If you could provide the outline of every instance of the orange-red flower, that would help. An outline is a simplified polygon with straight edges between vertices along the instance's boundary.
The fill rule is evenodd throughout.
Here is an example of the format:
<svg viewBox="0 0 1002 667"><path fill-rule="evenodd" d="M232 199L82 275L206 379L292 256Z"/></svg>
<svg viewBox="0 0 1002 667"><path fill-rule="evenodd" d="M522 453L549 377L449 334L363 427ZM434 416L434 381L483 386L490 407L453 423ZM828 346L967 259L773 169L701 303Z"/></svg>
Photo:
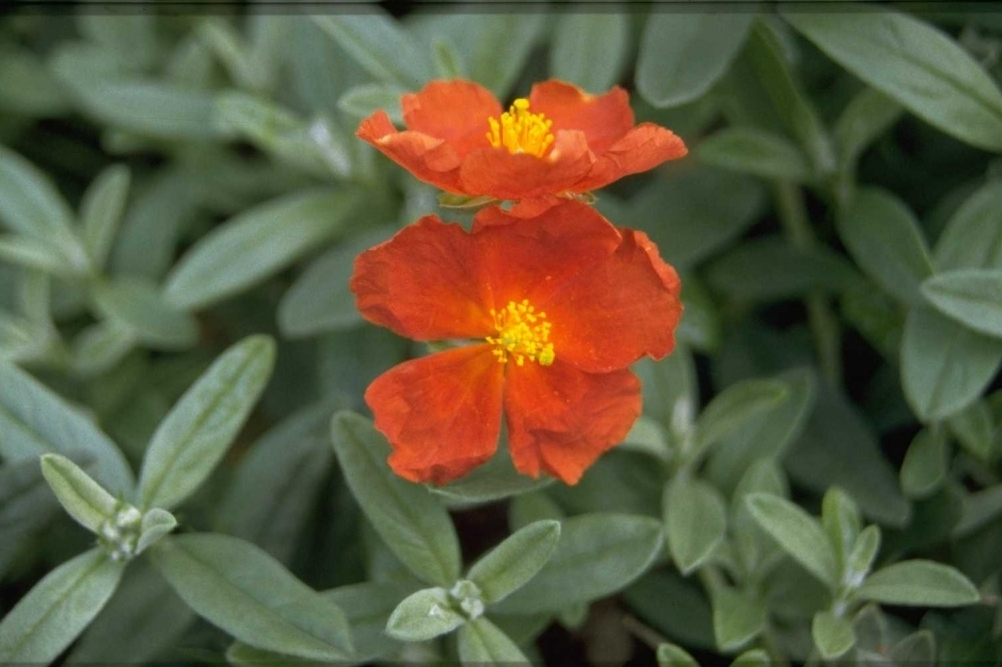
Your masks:
<svg viewBox="0 0 1002 667"><path fill-rule="evenodd" d="M395 448L388 462L400 476L415 481L445 484L488 460L495 452L504 412L513 464L520 472L536 477L543 471L573 485L600 454L622 440L641 411L640 382L627 367L646 354L659 359L674 349L674 332L682 312L679 277L659 256L656 247L642 232L616 228L587 205L565 200L546 211L526 217L494 207L479 212L470 231L428 215L357 258L351 284L360 312L370 321L417 340L461 340L467 344L403 363L380 376L369 387L364 397L375 415L375 425Z"/></svg>
<svg viewBox="0 0 1002 667"><path fill-rule="evenodd" d="M429 82L419 93L402 95L401 103L407 131L398 131L384 111L378 111L361 123L356 135L374 146L418 178L451 193L473 197L486 196L502 200L519 200L543 196L583 193L608 185L625 175L646 171L670 159L682 157L687 151L681 139L668 130L651 123L635 124L627 93L619 86L602 95L590 95L572 85L554 80L534 85L528 99L517 99L507 113L489 91L476 83L462 80Z"/></svg>

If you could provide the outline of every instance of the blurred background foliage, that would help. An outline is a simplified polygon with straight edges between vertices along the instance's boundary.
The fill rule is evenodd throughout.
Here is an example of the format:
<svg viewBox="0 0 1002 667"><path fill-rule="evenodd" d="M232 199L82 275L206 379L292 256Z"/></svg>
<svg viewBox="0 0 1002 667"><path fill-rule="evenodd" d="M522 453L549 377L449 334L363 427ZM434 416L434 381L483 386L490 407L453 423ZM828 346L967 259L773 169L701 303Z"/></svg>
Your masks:
<svg viewBox="0 0 1002 667"><path fill-rule="evenodd" d="M344 610L354 639L353 663L375 658L467 662L515 655L553 664L726 664L742 660L780 664L849 659L998 664L1002 616L997 602L1002 568L1002 15L989 6L924 2L921 13L855 5L689 13L679 7L403 6L313 16L247 3L187 16L171 5L96 12L92 7L0 16L0 617L51 571L95 543L63 513L39 472L38 455L66 454L117 496L132 494L131 470L152 467L147 451L171 432L161 427L182 395L211 419L227 419L228 436L210 435L217 450L171 508L179 522L152 559L141 558L71 619L80 637L68 648L68 662L244 663L315 656L292 641L254 645L256 632L197 598L210 598L215 574L198 580L185 560L200 549L223 564L234 553L253 589L273 568L242 545L252 542ZM340 409L366 414L362 393L386 369L426 350L361 320L347 286L354 256L403 226L436 210L445 219L469 220L469 213L439 209L435 189L420 183L352 136L360 118L384 108L400 123L399 96L434 78L466 77L490 88L505 103L538 81L560 77L597 94L620 84L629 90L636 117L674 129L691 149L684 159L598 192L597 209L618 225L644 229L683 276L685 312L676 350L666 361L637 363L644 387L644 414L626 440L573 487L518 478L502 454L486 468L443 489L406 486L423 517L413 526L364 489L403 484L358 451L384 452L386 445L362 416L330 417ZM563 526L557 552L517 593L489 608L490 624L460 615L456 640L398 641L383 633L391 610L426 583L447 588L468 564L512 533L546 519ZM276 344L271 372L259 337L235 350L266 370L227 379L209 407L187 390L205 377L217 382L222 351L251 334L268 334ZM438 578L403 554L400 539L431 548L457 538L461 556ZM0 625L0 655L17 656L13 615ZM40 655L53 660L76 636L41 639Z"/></svg>

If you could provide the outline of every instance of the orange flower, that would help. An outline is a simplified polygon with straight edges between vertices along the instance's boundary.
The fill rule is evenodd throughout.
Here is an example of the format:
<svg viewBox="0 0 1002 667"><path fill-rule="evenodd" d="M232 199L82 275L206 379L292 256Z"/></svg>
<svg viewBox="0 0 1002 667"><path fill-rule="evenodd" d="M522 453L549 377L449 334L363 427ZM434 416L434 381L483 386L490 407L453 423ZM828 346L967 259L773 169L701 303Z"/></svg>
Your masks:
<svg viewBox="0 0 1002 667"><path fill-rule="evenodd" d="M635 124L627 93L619 86L600 96L589 95L573 85L553 80L534 85L528 99L517 99L507 113L489 91L478 84L462 80L429 82L419 93L402 95L402 109L407 131L397 131L384 111L378 111L362 122L356 134L424 181L455 194L473 197L486 196L501 200L519 200L543 196L583 193L608 185L623 176L649 170L665 161L685 156L687 150L681 139L668 130L651 123Z"/></svg>
<svg viewBox="0 0 1002 667"><path fill-rule="evenodd" d="M494 455L504 412L513 464L520 472L536 477L543 471L573 485L600 454L623 439L641 410L640 382L627 367L646 354L659 359L674 349L674 331L682 314L679 277L658 255L656 247L642 232L616 228L587 205L565 200L548 210L525 217L493 207L480 211L470 232L432 216L424 217L389 240L359 255L350 284L361 313L369 320L407 337L423 341L458 339L468 344L403 363L375 379L364 396L375 416L375 425L395 448L388 461L397 474L409 480L442 484L465 474Z"/></svg>

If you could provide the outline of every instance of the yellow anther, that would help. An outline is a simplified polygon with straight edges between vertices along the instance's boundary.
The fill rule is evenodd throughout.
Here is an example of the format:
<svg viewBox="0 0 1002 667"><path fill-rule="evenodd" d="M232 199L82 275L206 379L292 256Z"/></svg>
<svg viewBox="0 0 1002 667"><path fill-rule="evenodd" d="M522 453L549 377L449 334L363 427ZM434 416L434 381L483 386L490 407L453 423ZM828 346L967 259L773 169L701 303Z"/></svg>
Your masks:
<svg viewBox="0 0 1002 667"><path fill-rule="evenodd" d="M520 302L511 301L500 313L491 308L491 313L498 333L497 337L489 336L485 340L495 346L493 353L501 364L513 359L518 366L523 366L526 359L536 362L543 366L551 365L555 358L554 345L548 341L552 325L546 320L546 313L536 311L527 299Z"/></svg>
<svg viewBox="0 0 1002 667"><path fill-rule="evenodd" d="M529 112L529 100L520 97L514 101L508 112L502 113L499 120L492 117L488 119L490 129L485 135L493 147L506 147L511 154L524 153L540 157L544 155L554 140L554 135L549 131L553 123L541 113L537 114Z"/></svg>

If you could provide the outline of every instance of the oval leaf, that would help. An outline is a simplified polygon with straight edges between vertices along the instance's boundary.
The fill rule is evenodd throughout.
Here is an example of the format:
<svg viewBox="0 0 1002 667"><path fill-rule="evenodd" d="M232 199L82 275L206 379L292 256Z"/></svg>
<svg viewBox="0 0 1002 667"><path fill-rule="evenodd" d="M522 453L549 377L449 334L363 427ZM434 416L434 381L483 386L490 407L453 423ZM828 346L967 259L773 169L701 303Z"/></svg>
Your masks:
<svg viewBox="0 0 1002 667"><path fill-rule="evenodd" d="M927 307L918 307L911 310L906 320L901 345L901 372L904 394L915 413L924 422L942 419L962 410L976 400L991 380L1002 359L1002 342L975 332Z"/></svg>
<svg viewBox="0 0 1002 667"><path fill-rule="evenodd" d="M386 631L391 637L403 641L426 641L450 632L466 622L466 618L453 608L454 602L447 591L439 586L415 592L399 603L390 616L386 625Z"/></svg>
<svg viewBox="0 0 1002 667"><path fill-rule="evenodd" d="M696 424L697 434L697 446L701 451L741 428L751 419L777 406L787 397L790 385L780 380L750 380L737 383L729 387L715 397L701 414Z"/></svg>
<svg viewBox="0 0 1002 667"><path fill-rule="evenodd" d="M952 607L974 604L981 600L978 590L965 576L953 567L926 560L907 560L885 567L870 575L856 593L855 598L890 604L916 606Z"/></svg>
<svg viewBox="0 0 1002 667"><path fill-rule="evenodd" d="M761 601L752 599L729 587L721 587L713 591L712 598L714 633L719 650L728 652L738 649L754 638L765 628L766 618L765 609Z"/></svg>
<svg viewBox="0 0 1002 667"><path fill-rule="evenodd" d="M598 93L606 90L617 81L627 55L630 35L628 17L622 13L585 14L576 12L565 14L559 18L554 29L549 56L551 74L555 78L572 83L587 91Z"/></svg>
<svg viewBox="0 0 1002 667"><path fill-rule="evenodd" d="M748 495L746 502L753 517L760 526L774 538L785 551L822 582L833 589L837 583L837 563L826 534L818 522L797 505L780 497L757 493Z"/></svg>
<svg viewBox="0 0 1002 667"><path fill-rule="evenodd" d="M561 534L560 521L536 521L517 531L489 552L470 568L466 577L479 586L484 603L491 604L500 601L532 579L552 556L557 547Z"/></svg>
<svg viewBox="0 0 1002 667"><path fill-rule="evenodd" d="M851 649L855 643L855 634L851 623L845 618L836 616L829 611L821 611L814 616L811 628L811 634L818 651L823 659L830 660L837 658Z"/></svg>
<svg viewBox="0 0 1002 667"><path fill-rule="evenodd" d="M1002 269L988 270L969 269L948 272L930 278L922 284L922 294L937 310L976 331L1002 339Z"/></svg>
<svg viewBox="0 0 1002 667"><path fill-rule="evenodd" d="M158 568L181 598L197 613L243 642L261 648L311 659L335 661L348 659L352 652L347 621L340 607L303 584L271 557L253 545L233 537L209 534L190 534L163 539L151 552Z"/></svg>
<svg viewBox="0 0 1002 667"><path fill-rule="evenodd" d="M239 214L205 236L180 260L166 280L164 297L175 306L187 309L200 308L213 304L250 287L279 271L339 231L348 216L360 200L358 192L342 189L336 190L322 189L280 197Z"/></svg>
<svg viewBox="0 0 1002 667"><path fill-rule="evenodd" d="M271 375L275 353L274 342L266 336L255 335L235 344L216 360L174 406L158 427L146 452L140 479L138 497L142 508L158 507L169 509L186 499L206 478L224 454L239 431Z"/></svg>
<svg viewBox="0 0 1002 667"><path fill-rule="evenodd" d="M510 637L486 618L481 617L463 625L457 633L457 650L461 663L466 666L497 664L527 665L531 663Z"/></svg>
<svg viewBox="0 0 1002 667"><path fill-rule="evenodd" d="M150 280L133 277L121 277L109 282L98 282L92 291L97 308L106 318L125 324L134 334L137 339L151 348L169 350L189 348L198 342L199 330L198 324L193 316L165 302L159 289Z"/></svg>
<svg viewBox="0 0 1002 667"><path fill-rule="evenodd" d="M53 661L84 629L99 612L114 592L124 570L124 563L115 562L101 549L92 549L63 564L44 577L0 622L0 661L7 664L48 663Z"/></svg>
<svg viewBox="0 0 1002 667"><path fill-rule="evenodd" d="M369 420L348 411L335 414L332 423L332 435L334 448L348 484L366 516L391 550L415 575L430 583L451 586L459 577L461 560L457 535L446 510L430 492L423 487L400 478L387 466L386 459L391 450L384 437L376 431Z"/></svg>
<svg viewBox="0 0 1002 667"><path fill-rule="evenodd" d="M701 481L688 478L675 478L666 487L663 503L666 536L669 550L675 563L683 575L687 575L709 559L717 545L723 540L726 527L726 506L721 494L713 487Z"/></svg>
<svg viewBox="0 0 1002 667"><path fill-rule="evenodd" d="M860 189L849 204L837 217L837 227L840 237L859 266L891 295L910 305L921 303L920 284L933 270L927 247L915 217L907 207L893 195L874 188Z"/></svg>
<svg viewBox="0 0 1002 667"><path fill-rule="evenodd" d="M83 242L95 268L103 267L110 251L117 231L122 221L132 174L125 165L113 165L100 173L92 182L85 193L80 206L80 215L82 228Z"/></svg>
<svg viewBox="0 0 1002 667"><path fill-rule="evenodd" d="M963 48L939 30L920 20L906 14L889 11L863 11L862 7L855 11L836 13L782 11L782 15L790 24L831 58L864 81L898 101L907 109L947 134L978 147L1002 152L1002 94L990 77Z"/></svg>
<svg viewBox="0 0 1002 667"><path fill-rule="evenodd" d="M900 472L901 487L906 496L913 498L924 498L935 492L942 484L948 470L945 434L940 428L926 428L919 432L912 441L905 456Z"/></svg>
<svg viewBox="0 0 1002 667"><path fill-rule="evenodd" d="M639 92L653 105L659 107L677 106L697 99L705 93L724 75L743 44L754 16L754 12L743 12L714 14L703 13L652 12L648 18L642 35L635 76Z"/></svg>
<svg viewBox="0 0 1002 667"><path fill-rule="evenodd" d="M418 90L431 76L431 64L407 33L403 32L396 21L378 7L370 6L365 15L340 14L312 17L316 24L368 73L383 82L400 85L409 90Z"/></svg>
<svg viewBox="0 0 1002 667"><path fill-rule="evenodd" d="M660 522L652 518L621 514L594 513L577 516L563 521L559 546L551 559L531 581L494 608L498 613L531 613L560 610L573 603L590 601L619 590L646 571L658 553L664 538Z"/></svg>
<svg viewBox="0 0 1002 667"><path fill-rule="evenodd" d="M802 183L811 180L811 168L806 158L797 146L784 137L752 127L731 127L717 132L700 143L696 151L697 157L706 164L743 172L765 178L780 178Z"/></svg>
<svg viewBox="0 0 1002 667"><path fill-rule="evenodd" d="M70 460L57 454L47 454L41 457L41 467L43 475L64 508L76 521L92 532L97 533L104 522L116 516L116 499L111 495L80 468Z"/></svg>
<svg viewBox="0 0 1002 667"><path fill-rule="evenodd" d="M958 269L1002 269L1002 180L991 180L968 197L951 218L936 244L934 256L937 268L941 271L950 271Z"/></svg>

